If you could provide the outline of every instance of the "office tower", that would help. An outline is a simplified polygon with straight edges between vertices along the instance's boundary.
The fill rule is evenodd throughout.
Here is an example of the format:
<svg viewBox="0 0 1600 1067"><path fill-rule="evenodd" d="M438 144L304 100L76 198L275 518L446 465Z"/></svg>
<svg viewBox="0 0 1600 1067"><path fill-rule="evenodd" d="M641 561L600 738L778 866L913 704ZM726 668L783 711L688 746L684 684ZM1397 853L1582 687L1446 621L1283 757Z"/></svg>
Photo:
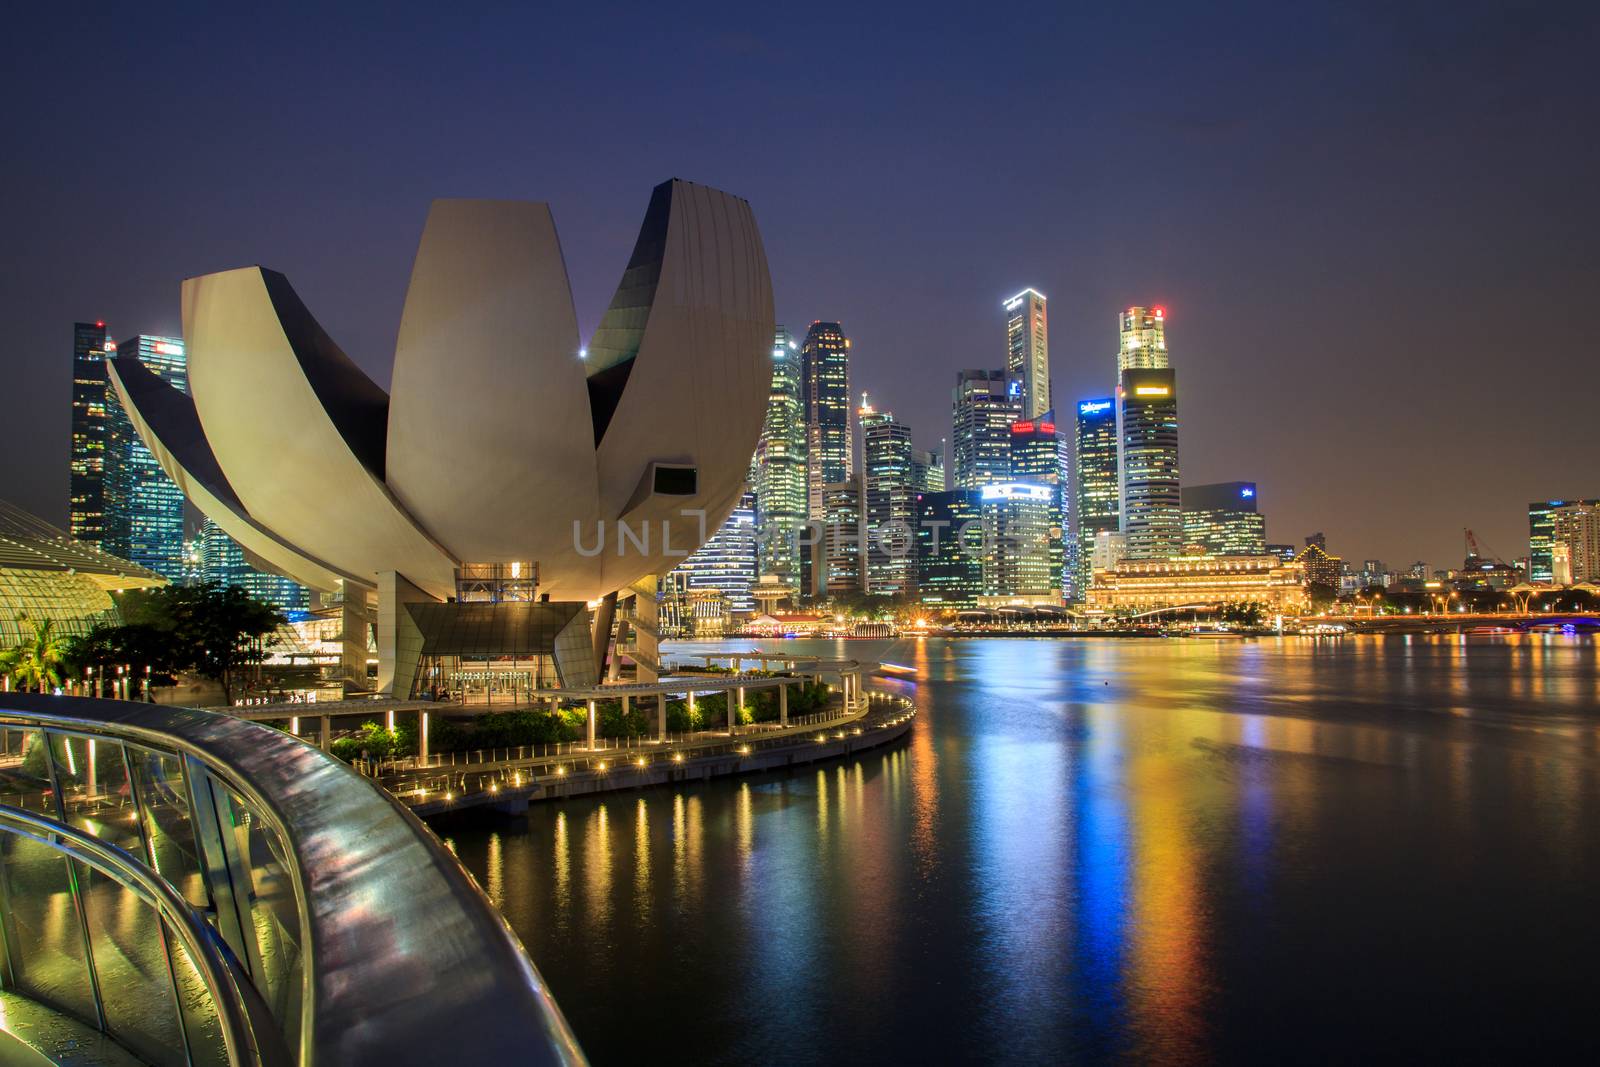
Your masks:
<svg viewBox="0 0 1600 1067"><path fill-rule="evenodd" d="M785 327L777 327L773 350L773 376L768 406L753 465L757 505L758 575L776 575L783 583L792 585L800 581L801 571L797 534L807 517L805 425L801 403L800 353Z"/></svg>
<svg viewBox="0 0 1600 1067"><path fill-rule="evenodd" d="M1064 435L1059 432L1052 412L1048 411L1040 419L1014 422L1010 436L1012 481L1049 486L1051 493L1049 528L1049 547L1051 564L1050 589L1061 591L1065 599L1074 599L1075 573L1069 570L1069 561L1076 557L1075 544L1070 549L1067 533L1070 523L1069 452Z"/></svg>
<svg viewBox="0 0 1600 1067"><path fill-rule="evenodd" d="M128 415L113 393L107 393L104 486L104 548L113 554L154 570L175 583L183 581L185 497L176 484L167 476L139 436ZM142 335L123 341L117 348L117 359L136 360L180 391L187 393L188 383L183 341L179 338Z"/></svg>
<svg viewBox="0 0 1600 1067"><path fill-rule="evenodd" d="M1119 459L1121 478L1120 518L1122 531L1126 536L1127 559L1166 558L1182 552L1181 496L1179 483L1177 393L1172 369L1129 368L1122 371L1118 393Z"/></svg>
<svg viewBox="0 0 1600 1067"><path fill-rule="evenodd" d="M863 504L867 543L865 590L871 594L891 596L909 592L915 581L915 548L912 532L914 486L913 451L910 427L896 419L892 412L874 410L864 394L859 413L863 445L862 471Z"/></svg>
<svg viewBox="0 0 1600 1067"><path fill-rule="evenodd" d="M1339 588L1343 567L1342 558L1328 554L1322 544L1312 542L1308 539L1307 545L1294 559L1304 567L1306 583L1337 592Z"/></svg>
<svg viewBox="0 0 1600 1067"><path fill-rule="evenodd" d="M863 593L863 496L860 476L845 481L824 486L821 528L815 541L810 547L813 558L810 590L813 596L824 598L850 598Z"/></svg>
<svg viewBox="0 0 1600 1067"><path fill-rule="evenodd" d="M959 371L953 394L953 438L955 487L971 489L1007 481L1010 477L1010 426L1021 418L1020 381L1008 378L1003 370L968 369Z"/></svg>
<svg viewBox="0 0 1600 1067"><path fill-rule="evenodd" d="M1600 500L1552 500L1528 504L1529 532L1529 581L1538 584L1550 584L1553 580L1551 537L1554 530L1554 510L1571 505L1596 506Z"/></svg>
<svg viewBox="0 0 1600 1067"><path fill-rule="evenodd" d="M851 415L849 361L850 343L838 323L817 321L811 324L802 346L801 402L805 427L809 519L823 517L825 486L847 482L853 473L853 427Z"/></svg>
<svg viewBox="0 0 1600 1067"><path fill-rule="evenodd" d="M73 382L71 404L71 442L69 488L69 532L73 538L92 542L104 549L104 514L103 485L106 433L107 376L104 361L116 350L102 322L74 324Z"/></svg>
<svg viewBox="0 0 1600 1067"><path fill-rule="evenodd" d="M942 492L947 488L942 448L942 441L940 450L932 451L913 448L911 456L913 489L917 492L937 493Z"/></svg>
<svg viewBox="0 0 1600 1067"><path fill-rule="evenodd" d="M1007 340L1007 372L1012 378L1021 382L1022 418L1038 419L1051 409L1048 357L1048 336L1046 298L1030 287L1005 301Z"/></svg>
<svg viewBox="0 0 1600 1067"><path fill-rule="evenodd" d="M1565 585L1600 580L1600 504L1592 502L1570 502L1553 509L1550 542L1552 561L1552 579L1555 584Z"/></svg>
<svg viewBox="0 0 1600 1067"><path fill-rule="evenodd" d="M198 539L199 578L203 581L216 582L224 586L241 588L256 599L271 604L284 611L306 609L310 597L307 590L290 579L258 570L250 565L241 548L209 518L203 522Z"/></svg>
<svg viewBox="0 0 1600 1067"><path fill-rule="evenodd" d="M1114 397L1081 400L1077 406L1074 473L1077 556L1075 599L1082 600L1091 584L1096 538L1103 532L1120 532L1120 487L1116 406Z"/></svg>
<svg viewBox="0 0 1600 1067"><path fill-rule="evenodd" d="M1165 314L1162 308L1131 307L1122 313L1120 320L1120 339L1118 359L1119 382L1123 372L1134 369L1162 369L1170 367L1165 337Z"/></svg>
<svg viewBox="0 0 1600 1067"><path fill-rule="evenodd" d="M755 602L751 591L757 582L756 564L755 497L748 490L740 498L734 510L704 545L675 568L673 573L683 575L683 586L691 595L713 591L719 593L731 613L747 615L755 611Z"/></svg>
<svg viewBox="0 0 1600 1067"><path fill-rule="evenodd" d="M1052 585L1052 575L1059 573L1051 549L1051 520L1056 493L1053 486L1020 482L989 484L979 491L984 545L982 564L982 595L989 597L1023 597L1035 599L1060 599L1060 588Z"/></svg>
<svg viewBox="0 0 1600 1067"><path fill-rule="evenodd" d="M917 593L919 602L926 607L941 610L974 609L983 590L983 543L981 491L968 489L918 493L915 500L917 551Z"/></svg>
<svg viewBox="0 0 1600 1067"><path fill-rule="evenodd" d="M1327 543L1326 536L1323 532L1319 531L1309 535L1304 538L1304 545L1308 547L1315 546L1325 551Z"/></svg>
<svg viewBox="0 0 1600 1067"><path fill-rule="evenodd" d="M1255 482L1228 482L1195 486L1184 486L1181 490L1184 552L1189 555L1197 548L1201 554L1217 556L1266 555L1265 518L1258 511L1258 496Z"/></svg>

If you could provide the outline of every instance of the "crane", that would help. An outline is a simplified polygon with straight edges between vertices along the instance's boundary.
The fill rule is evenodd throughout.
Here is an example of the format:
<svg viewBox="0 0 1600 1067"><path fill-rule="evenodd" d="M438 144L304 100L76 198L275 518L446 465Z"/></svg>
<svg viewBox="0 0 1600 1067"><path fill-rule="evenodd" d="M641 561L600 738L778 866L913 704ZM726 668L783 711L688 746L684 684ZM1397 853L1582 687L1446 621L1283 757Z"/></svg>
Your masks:
<svg viewBox="0 0 1600 1067"><path fill-rule="evenodd" d="M1464 534L1466 553L1465 567L1471 568L1475 562L1486 558L1494 564L1507 565L1492 549L1485 545L1481 547L1488 552L1486 557L1484 551L1480 550L1480 544L1472 529L1464 527Z"/></svg>

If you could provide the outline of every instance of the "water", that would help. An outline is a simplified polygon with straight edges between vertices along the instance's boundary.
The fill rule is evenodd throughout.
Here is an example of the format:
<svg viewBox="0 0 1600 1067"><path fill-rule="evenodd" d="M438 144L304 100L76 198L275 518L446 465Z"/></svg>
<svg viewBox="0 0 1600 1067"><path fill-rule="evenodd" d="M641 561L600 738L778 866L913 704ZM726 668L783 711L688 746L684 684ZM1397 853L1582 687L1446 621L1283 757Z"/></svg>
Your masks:
<svg viewBox="0 0 1600 1067"><path fill-rule="evenodd" d="M879 683L913 696L922 714L900 747L811 770L536 807L525 821L455 823L443 832L525 942L597 1065L663 1060L717 1063L1018 1062L1509 1058L1600 1051L1591 1012L1600 992L1600 671L1595 643L1583 637L1349 638L1338 640L927 640L896 643L886 657L920 668L915 684ZM887 643L789 641L729 645L873 656Z"/></svg>

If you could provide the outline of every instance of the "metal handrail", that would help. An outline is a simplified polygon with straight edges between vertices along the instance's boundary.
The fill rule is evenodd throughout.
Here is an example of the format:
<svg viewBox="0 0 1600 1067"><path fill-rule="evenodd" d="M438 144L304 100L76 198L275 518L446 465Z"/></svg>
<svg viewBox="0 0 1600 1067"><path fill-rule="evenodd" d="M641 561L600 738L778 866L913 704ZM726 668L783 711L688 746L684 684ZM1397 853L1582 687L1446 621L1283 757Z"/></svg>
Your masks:
<svg viewBox="0 0 1600 1067"><path fill-rule="evenodd" d="M0 803L0 828L15 835L26 837L96 869L132 892L154 909L181 940L205 984L215 1006L224 1046L233 1067L284 1067L294 1060L276 1027L275 1021L231 950L211 926L185 901L178 891L125 850L55 820Z"/></svg>

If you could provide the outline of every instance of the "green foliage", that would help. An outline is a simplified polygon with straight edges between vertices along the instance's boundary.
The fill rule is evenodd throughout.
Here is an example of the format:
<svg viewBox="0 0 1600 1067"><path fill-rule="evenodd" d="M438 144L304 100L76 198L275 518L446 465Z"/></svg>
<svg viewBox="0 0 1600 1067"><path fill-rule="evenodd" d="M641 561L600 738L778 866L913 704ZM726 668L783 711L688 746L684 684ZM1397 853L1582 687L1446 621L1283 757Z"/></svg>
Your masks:
<svg viewBox="0 0 1600 1067"><path fill-rule="evenodd" d="M1262 626L1266 616L1265 608L1260 602L1248 602L1227 604L1222 607L1219 613L1221 621L1241 626L1252 627Z"/></svg>
<svg viewBox="0 0 1600 1067"><path fill-rule="evenodd" d="M45 619L32 622L32 630L19 645L0 653L0 672L10 677L19 689L46 692L62 682L63 672L67 665L64 654L66 643L55 631L53 620Z"/></svg>
<svg viewBox="0 0 1600 1067"><path fill-rule="evenodd" d="M397 731L390 730L376 722L364 722L357 734L336 739L329 745L331 753L342 760L351 761L361 757L363 751L372 759L387 759L397 754L401 742Z"/></svg>

